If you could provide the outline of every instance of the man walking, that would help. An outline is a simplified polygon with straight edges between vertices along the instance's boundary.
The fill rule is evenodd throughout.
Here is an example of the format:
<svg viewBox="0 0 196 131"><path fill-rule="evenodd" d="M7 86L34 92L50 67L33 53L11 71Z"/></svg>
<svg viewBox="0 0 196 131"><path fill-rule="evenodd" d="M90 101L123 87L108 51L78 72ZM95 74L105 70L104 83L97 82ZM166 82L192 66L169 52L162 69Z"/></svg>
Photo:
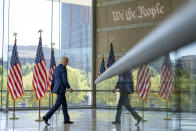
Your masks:
<svg viewBox="0 0 196 131"><path fill-rule="evenodd" d="M143 117L140 117L136 111L131 107L130 102L130 98L129 94L133 94L134 92L134 87L133 89L134 85L133 82L132 73L131 71L128 71L123 73L118 76L118 81L116 85L115 89L112 90L113 93L115 93L117 88L118 90L119 88L120 93L120 97L118 103L116 117L114 122L111 123L116 124L120 124L121 121L122 107L124 105L130 113L131 113L135 120L137 120L136 126L141 122L142 118Z"/></svg>
<svg viewBox="0 0 196 131"><path fill-rule="evenodd" d="M62 105L62 109L64 117L64 122L65 124L69 124L73 123L70 119L67 108L67 104L65 95L66 93L66 89L69 89L71 93L73 91L68 82L67 75L67 71L66 67L68 64L69 59L66 57L62 57L61 62L55 69L53 75L52 83L51 88L51 92L57 94L57 97L55 105L50 109L42 119L44 120L47 125L49 125L48 120L49 119L50 119L55 111Z"/></svg>

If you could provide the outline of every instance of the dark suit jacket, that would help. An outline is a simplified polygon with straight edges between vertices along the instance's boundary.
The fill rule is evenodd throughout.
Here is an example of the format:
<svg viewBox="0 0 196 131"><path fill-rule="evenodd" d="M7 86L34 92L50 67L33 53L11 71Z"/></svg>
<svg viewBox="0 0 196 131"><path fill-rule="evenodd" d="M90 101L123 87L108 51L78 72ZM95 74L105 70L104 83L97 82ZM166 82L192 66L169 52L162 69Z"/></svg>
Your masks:
<svg viewBox="0 0 196 131"><path fill-rule="evenodd" d="M67 75L67 71L66 67L62 64L59 64L55 69L53 75L52 83L51 87L52 93L60 94L64 94L66 93L66 89L69 89L70 87L69 83L68 82Z"/></svg>
<svg viewBox="0 0 196 131"><path fill-rule="evenodd" d="M132 73L131 71L127 71L118 75L118 81L115 88L118 89L119 89L121 95L128 94L133 94L134 92L134 84L133 80Z"/></svg>

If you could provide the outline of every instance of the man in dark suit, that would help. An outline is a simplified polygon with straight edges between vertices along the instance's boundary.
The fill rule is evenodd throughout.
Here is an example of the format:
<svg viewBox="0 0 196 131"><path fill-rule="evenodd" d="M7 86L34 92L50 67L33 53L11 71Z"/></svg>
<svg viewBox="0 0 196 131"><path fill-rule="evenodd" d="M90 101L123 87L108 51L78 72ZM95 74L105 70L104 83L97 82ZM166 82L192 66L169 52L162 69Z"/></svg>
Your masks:
<svg viewBox="0 0 196 131"><path fill-rule="evenodd" d="M117 88L118 90L119 88L120 93L120 97L118 103L116 117L114 122L111 123L116 124L120 124L121 120L122 108L123 104L132 115L137 122L135 125L137 126L140 122L142 119L142 117L131 107L130 102L130 98L129 94L133 94L134 92L134 87L133 89L134 85L133 83L132 72L130 71L128 71L123 73L118 76L118 81L115 88L112 92L115 93Z"/></svg>
<svg viewBox="0 0 196 131"><path fill-rule="evenodd" d="M69 124L73 123L70 119L67 108L67 104L65 95L66 93L66 89L69 89L71 93L73 91L68 82L67 75L67 71L66 66L68 65L68 61L69 61L67 57L62 57L61 62L55 69L53 75L52 83L51 88L51 92L57 94L57 97L55 105L49 110L45 116L43 116L43 119L47 125L49 125L48 120L49 119L50 119L55 111L62 105L62 109L64 117L64 122L65 124Z"/></svg>

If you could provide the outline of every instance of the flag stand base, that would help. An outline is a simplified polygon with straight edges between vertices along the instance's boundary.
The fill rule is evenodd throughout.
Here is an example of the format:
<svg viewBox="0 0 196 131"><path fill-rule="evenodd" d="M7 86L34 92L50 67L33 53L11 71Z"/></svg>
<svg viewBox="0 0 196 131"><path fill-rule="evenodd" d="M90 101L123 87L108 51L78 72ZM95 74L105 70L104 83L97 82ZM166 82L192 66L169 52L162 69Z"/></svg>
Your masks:
<svg viewBox="0 0 196 131"><path fill-rule="evenodd" d="M13 120L20 119L15 116L15 99L13 102L13 116L9 119Z"/></svg>
<svg viewBox="0 0 196 131"><path fill-rule="evenodd" d="M167 113L165 118L162 119L164 120L168 120L166 121L173 120L169 117L168 110L168 100L166 103L166 109Z"/></svg>
<svg viewBox="0 0 196 131"><path fill-rule="evenodd" d="M144 117L144 101L142 101L142 122L148 122L148 120L145 120Z"/></svg>
<svg viewBox="0 0 196 131"><path fill-rule="evenodd" d="M142 119L142 122L148 122L148 120Z"/></svg>
<svg viewBox="0 0 196 131"><path fill-rule="evenodd" d="M15 116L13 116L9 119L14 120L20 119Z"/></svg>
<svg viewBox="0 0 196 131"><path fill-rule="evenodd" d="M173 120L169 117L165 117L167 118L163 118L163 120Z"/></svg>
<svg viewBox="0 0 196 131"><path fill-rule="evenodd" d="M39 118L34 121L38 121L37 122L43 121L43 120L40 116Z"/></svg>

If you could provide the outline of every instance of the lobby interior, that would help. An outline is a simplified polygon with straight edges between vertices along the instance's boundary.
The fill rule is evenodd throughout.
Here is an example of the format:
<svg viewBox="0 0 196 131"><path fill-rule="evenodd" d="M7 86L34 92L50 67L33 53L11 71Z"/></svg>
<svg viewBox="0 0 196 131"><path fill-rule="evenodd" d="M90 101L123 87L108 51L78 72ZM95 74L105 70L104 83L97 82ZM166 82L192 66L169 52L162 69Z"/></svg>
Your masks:
<svg viewBox="0 0 196 131"><path fill-rule="evenodd" d="M118 74L95 84L95 80L102 76L102 65L104 59L106 72L109 68L108 65L112 50L114 57L114 65L120 59L127 55L129 51L136 52L135 47L165 21L183 6L194 0L70 0L0 0L0 41L1 39L0 48L0 131L8 131L12 130L19 131L63 131L147 131L194 131L196 128L196 41L185 43L181 47L173 49L151 61L145 63L149 68L150 77L149 81L151 85L144 101L139 95L137 89L138 85L139 69L142 65L138 65L131 68L134 86L134 93L130 95L130 104L138 113L143 119L138 126L135 126L136 121L124 106L121 117L121 124L111 124L115 119L118 101L120 97L119 91L112 93L118 81ZM39 29L43 29L42 36L42 47L48 72L50 68L51 51L54 50L55 62L57 66L60 62L63 55L69 57L69 63L67 68L68 76L68 80L73 90L72 94L67 91L66 96L68 107L68 111L73 124L63 124L63 114L61 108L56 112L49 121L50 126L48 126L42 121L37 121L55 104L56 98L56 94L51 95L48 91L40 101L36 100L35 93L32 84L36 53L39 40ZM15 36L12 34L17 33L17 49L22 71L22 76L24 95L16 100L12 100L7 84ZM172 74L173 89L170 100L166 100L161 97L160 93L162 74L162 69L166 55L168 55L171 61L170 66ZM146 48L145 53L150 51L159 52L155 49L150 49ZM133 58L133 64L140 56ZM17 119L11 119L14 112ZM139 59L140 63L145 60ZM179 41L176 37L174 41ZM171 26L175 26L174 22ZM142 56L144 52L140 52Z"/></svg>

